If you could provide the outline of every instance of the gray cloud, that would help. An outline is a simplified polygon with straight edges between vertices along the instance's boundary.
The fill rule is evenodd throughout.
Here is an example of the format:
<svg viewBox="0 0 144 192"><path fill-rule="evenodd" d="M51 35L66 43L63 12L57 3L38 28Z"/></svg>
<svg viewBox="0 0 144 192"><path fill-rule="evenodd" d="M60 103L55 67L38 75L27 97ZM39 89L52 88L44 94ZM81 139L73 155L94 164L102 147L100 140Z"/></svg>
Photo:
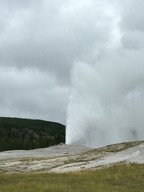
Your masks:
<svg viewBox="0 0 144 192"><path fill-rule="evenodd" d="M143 10L144 2L141 0L131 0L133 1L129 0L125 0L127 1L118 2L122 4L122 15L123 19L122 26L127 30L133 31L138 30L143 31L144 29L144 25L143 20L144 14Z"/></svg>
<svg viewBox="0 0 144 192"><path fill-rule="evenodd" d="M65 122L65 110L68 91L68 88L64 86L59 86L56 79L55 75L48 73L38 71L40 70L28 69L20 70L16 68L0 68L1 73L0 80L1 84L0 85L1 94L0 95L0 112L1 116L6 115L10 116L27 117L39 118L46 119L50 119L54 121L58 121Z"/></svg>
<svg viewBox="0 0 144 192"><path fill-rule="evenodd" d="M70 74L71 68L74 62L80 59L84 60L89 59L92 52L104 42L108 40L109 33L106 32L111 28L110 19L111 15L107 18L101 14L101 12L94 1L79 1L71 0L67 1L63 0L61 2L57 0L51 1L47 1L43 0L39 1L34 0L26 1L14 0L16 1L4 0L0 2L0 63L1 99L0 103L1 109L1 116L23 116L37 118L41 118L65 122L67 100L70 84ZM105 30L102 23L97 23L100 17L104 21Z"/></svg>
<svg viewBox="0 0 144 192"><path fill-rule="evenodd" d="M42 69L46 69L54 71L63 76L70 72L69 70L74 59L78 59L89 51L90 48L96 44L99 46L99 42L102 42L107 37L103 31L97 30L97 26L98 27L93 18L99 17L99 13L95 13L95 2L88 3L85 1L77 3L76 1L62 1L61 5L57 0L52 2L48 1L41 1L41 6L19 7L12 7L12 16L8 20L4 30L1 36L1 49L0 56L2 63L9 65L13 65L18 67L29 66L33 66ZM11 13L11 9L9 7L8 11ZM105 26L109 29L110 27L109 25Z"/></svg>

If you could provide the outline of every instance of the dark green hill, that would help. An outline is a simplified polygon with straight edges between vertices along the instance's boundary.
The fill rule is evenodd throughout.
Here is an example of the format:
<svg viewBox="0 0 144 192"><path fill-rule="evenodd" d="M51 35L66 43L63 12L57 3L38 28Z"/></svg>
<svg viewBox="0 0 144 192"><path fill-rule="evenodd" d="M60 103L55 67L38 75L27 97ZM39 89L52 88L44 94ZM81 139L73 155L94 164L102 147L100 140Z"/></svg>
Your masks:
<svg viewBox="0 0 144 192"><path fill-rule="evenodd" d="M62 142L65 142L65 126L58 123L50 122L49 121L35 120L26 119L14 118L0 117L0 151L8 150L27 149L32 149L46 147L58 144Z"/></svg>

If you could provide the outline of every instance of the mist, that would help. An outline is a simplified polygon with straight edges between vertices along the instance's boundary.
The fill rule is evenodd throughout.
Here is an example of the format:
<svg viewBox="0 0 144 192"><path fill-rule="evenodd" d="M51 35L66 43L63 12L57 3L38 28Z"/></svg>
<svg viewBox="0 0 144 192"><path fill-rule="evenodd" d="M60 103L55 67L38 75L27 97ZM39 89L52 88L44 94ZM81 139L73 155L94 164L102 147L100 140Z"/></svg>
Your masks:
<svg viewBox="0 0 144 192"><path fill-rule="evenodd" d="M144 140L144 122L143 118L144 110L144 44L143 38L144 36L143 25L139 20L141 13L135 14L135 18L132 22L132 18L134 11L135 0L131 1L126 1L126 2L114 4L113 1L109 1L109 7L104 0L102 4L98 4L99 16L95 23L96 23L97 34L103 32L103 39L95 46L82 58L74 62L71 74L71 88L69 96L69 102L67 112L66 144L79 144L92 147L97 147L120 142L139 140ZM127 24L131 18L131 23Z"/></svg>

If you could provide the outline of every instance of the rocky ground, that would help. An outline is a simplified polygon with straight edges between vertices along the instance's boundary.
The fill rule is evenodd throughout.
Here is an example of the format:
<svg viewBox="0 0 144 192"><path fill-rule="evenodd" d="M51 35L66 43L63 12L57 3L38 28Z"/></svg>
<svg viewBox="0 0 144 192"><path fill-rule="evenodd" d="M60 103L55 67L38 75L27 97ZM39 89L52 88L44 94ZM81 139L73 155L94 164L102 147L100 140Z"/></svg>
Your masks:
<svg viewBox="0 0 144 192"><path fill-rule="evenodd" d="M10 151L0 152L0 172L8 173L31 172L54 172L58 173L74 171L79 171L89 169L94 169L101 168L104 166L110 166L117 163L137 163L144 164L144 141L140 141L138 142L133 142L111 145L104 147L96 149L88 148L83 146L75 145L70 145L62 144L48 148L31 150L25 151L27 150L22 150Z"/></svg>

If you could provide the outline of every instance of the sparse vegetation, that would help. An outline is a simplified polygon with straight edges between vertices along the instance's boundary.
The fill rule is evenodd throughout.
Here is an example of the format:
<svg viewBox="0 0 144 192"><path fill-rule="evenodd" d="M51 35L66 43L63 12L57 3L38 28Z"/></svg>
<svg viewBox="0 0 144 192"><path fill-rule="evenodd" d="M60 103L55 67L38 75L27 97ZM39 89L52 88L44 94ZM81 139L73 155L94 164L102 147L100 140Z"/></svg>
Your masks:
<svg viewBox="0 0 144 192"><path fill-rule="evenodd" d="M58 123L51 122L39 120L22 119L18 118L8 118L0 117L0 151L11 150L26 149L30 149L41 148L50 146L58 144L62 142L65 142L65 126Z"/></svg>
<svg viewBox="0 0 144 192"><path fill-rule="evenodd" d="M132 147L136 146L140 144L144 143L144 141L135 141L131 142L126 142L114 144L105 146L105 147L98 148L90 150L87 152L82 153L85 155L85 154L89 155L88 154L91 156L94 154L99 154L114 153L119 152L129 148Z"/></svg>
<svg viewBox="0 0 144 192"><path fill-rule="evenodd" d="M111 191L118 192L144 192L144 165L132 164L124 165L120 164L107 168L105 168L94 171L87 171L71 173L59 174L40 174L36 173L28 174L0 174L0 192L43 192L74 192L72 191L79 192L113 192Z"/></svg>

